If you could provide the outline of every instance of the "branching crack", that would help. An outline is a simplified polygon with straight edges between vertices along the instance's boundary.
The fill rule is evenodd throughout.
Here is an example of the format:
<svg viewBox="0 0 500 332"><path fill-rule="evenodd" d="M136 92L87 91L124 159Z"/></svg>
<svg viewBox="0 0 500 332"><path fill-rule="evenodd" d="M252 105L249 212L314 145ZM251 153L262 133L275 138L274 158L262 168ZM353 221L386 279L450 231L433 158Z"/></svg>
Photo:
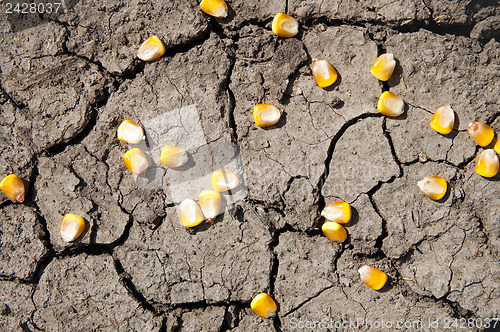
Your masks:
<svg viewBox="0 0 500 332"><path fill-rule="evenodd" d="M382 115L379 113L364 113L344 123L331 140L330 145L327 151L327 156L324 162L324 171L319 180L313 193L313 194L318 195L318 217L325 206L325 199L322 194L322 190L325 183L328 177L330 170L330 164L333 157L333 153L336 145L342 136L349 128L357 123L357 122L367 118L381 117ZM315 228L319 224L320 220L318 219L314 226Z"/></svg>

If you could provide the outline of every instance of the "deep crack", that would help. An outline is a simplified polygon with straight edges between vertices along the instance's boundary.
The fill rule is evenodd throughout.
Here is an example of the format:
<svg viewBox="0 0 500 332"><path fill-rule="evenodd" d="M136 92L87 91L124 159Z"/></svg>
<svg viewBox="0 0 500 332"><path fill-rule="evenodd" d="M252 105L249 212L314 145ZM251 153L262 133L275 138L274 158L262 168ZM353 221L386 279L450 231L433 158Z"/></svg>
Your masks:
<svg viewBox="0 0 500 332"><path fill-rule="evenodd" d="M319 180L317 184L315 189L314 194L319 196L318 201L318 217L325 206L325 199L322 193L323 187L328 177L330 170L330 164L333 157L333 153L336 145L342 136L349 128L357 123L357 122L367 118L381 117L382 115L379 113L364 113L344 123L331 140L330 145L327 151L327 156L324 162L324 171ZM320 222L320 217L316 222L313 227L317 227Z"/></svg>

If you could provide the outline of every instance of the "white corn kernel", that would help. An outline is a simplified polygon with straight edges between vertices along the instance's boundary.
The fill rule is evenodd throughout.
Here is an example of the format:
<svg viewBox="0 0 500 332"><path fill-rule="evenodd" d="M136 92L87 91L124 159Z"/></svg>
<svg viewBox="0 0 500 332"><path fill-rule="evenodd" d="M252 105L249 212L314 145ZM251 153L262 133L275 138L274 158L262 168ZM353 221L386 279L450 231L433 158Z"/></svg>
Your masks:
<svg viewBox="0 0 500 332"><path fill-rule="evenodd" d="M60 229L61 236L65 242L70 242L75 241L82 234L85 229L85 222L83 218L75 214L69 213L64 216L61 222Z"/></svg>
<svg viewBox="0 0 500 332"><path fill-rule="evenodd" d="M140 175L145 175L146 171L149 166L148 160L146 156L143 151L137 148L135 148L126 152L124 156L124 161L125 165L133 174Z"/></svg>
<svg viewBox="0 0 500 332"><path fill-rule="evenodd" d="M493 177L499 172L500 166L500 161L498 156L493 149L487 149L481 153L476 162L475 167L476 172L480 175L488 178Z"/></svg>
<svg viewBox="0 0 500 332"><path fill-rule="evenodd" d="M372 74L380 81L388 81L391 76L394 70L396 65L396 61L394 59L393 54L387 53L388 54L383 54L378 57L372 65L370 69Z"/></svg>
<svg viewBox="0 0 500 332"><path fill-rule="evenodd" d="M167 145L162 149L161 154L161 163L167 167L174 168L182 166L187 163L188 159L188 155L186 151L178 147Z"/></svg>
<svg viewBox="0 0 500 332"><path fill-rule="evenodd" d="M312 62L312 74L316 81L319 87L325 88L332 85L337 79L338 74L333 66L329 62L325 60L321 60L313 59Z"/></svg>
<svg viewBox="0 0 500 332"><path fill-rule="evenodd" d="M437 109L430 122L431 128L437 132L443 135L449 134L452 130L454 126L455 119L455 115L453 110L448 104Z"/></svg>
<svg viewBox="0 0 500 332"><path fill-rule="evenodd" d="M202 210L203 214L207 219L207 222L212 222L216 218L220 211L221 207L221 195L217 191L209 190L203 190L199 195L199 203Z"/></svg>
<svg viewBox="0 0 500 332"><path fill-rule="evenodd" d="M212 16L219 18L223 18L227 17L228 13L228 9L227 5L224 0L202 0L200 4L200 9L201 7L202 11L211 16Z"/></svg>
<svg viewBox="0 0 500 332"><path fill-rule="evenodd" d="M379 112L387 116L394 117L398 116L402 114L404 110L404 103L403 99L399 96L389 91L383 92L378 101L377 107Z"/></svg>
<svg viewBox="0 0 500 332"><path fill-rule="evenodd" d="M239 184L239 177L235 174L231 172L218 170L213 173L212 178L212 185L215 191L220 192L231 190L235 189Z"/></svg>
<svg viewBox="0 0 500 332"><path fill-rule="evenodd" d="M139 48L138 52L138 56L141 60L146 61L152 61L157 59L161 57L165 52L165 47L162 41L156 36L152 36L147 39L143 43Z"/></svg>
<svg viewBox="0 0 500 332"><path fill-rule="evenodd" d="M282 110L276 106L271 104L257 104L254 108L253 112L253 116L255 123L259 126L264 127L273 125L277 123L280 119L282 114Z"/></svg>
<svg viewBox="0 0 500 332"><path fill-rule="evenodd" d="M272 32L281 37L292 37L298 34L298 27L299 25L296 19L286 14L282 13L275 14L272 24Z"/></svg>
<svg viewBox="0 0 500 332"><path fill-rule="evenodd" d="M348 223L351 218L351 209L350 205L346 202L338 202L330 204L323 209L321 213L321 216L330 221L340 223Z"/></svg>
<svg viewBox="0 0 500 332"><path fill-rule="evenodd" d="M441 177L437 176L428 176L417 182L417 185L422 192L428 197L434 200L439 200L445 196L447 189L447 183L445 179Z"/></svg>
<svg viewBox="0 0 500 332"><path fill-rule="evenodd" d="M186 227L194 227L200 224L203 220L203 215L199 205L193 200L189 198L180 203L179 210L179 217L182 224Z"/></svg>
<svg viewBox="0 0 500 332"><path fill-rule="evenodd" d="M126 143L133 144L137 144L144 139L144 133L143 128L136 123L130 120L125 120L119 125L117 132L118 139Z"/></svg>

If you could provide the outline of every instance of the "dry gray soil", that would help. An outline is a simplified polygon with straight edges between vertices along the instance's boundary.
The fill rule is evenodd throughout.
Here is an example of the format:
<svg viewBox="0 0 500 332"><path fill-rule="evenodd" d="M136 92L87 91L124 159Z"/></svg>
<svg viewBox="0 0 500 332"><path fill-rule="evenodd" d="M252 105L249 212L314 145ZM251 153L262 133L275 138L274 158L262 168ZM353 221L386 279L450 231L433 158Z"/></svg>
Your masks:
<svg viewBox="0 0 500 332"><path fill-rule="evenodd" d="M3 12L0 17L0 176L16 173L28 182L28 193L24 204L14 204L0 196L0 331L289 331L313 321L422 322L421 330L442 330L478 330L500 314L500 178L482 178L474 172L475 159L482 150L469 138L465 128L471 120L488 123L500 134L500 9L497 1L389 0L229 0L230 16L217 20L202 13L195 1L82 0L67 2L68 11L48 18L39 15L19 22ZM195 104L206 143L234 143L240 147L248 196L209 225L188 230L179 223L175 200L166 188L140 185L123 164L122 156L129 147L116 139L116 127L127 118L144 124L165 112ZM344 244L330 242L320 233L322 207L336 200L348 201L355 212ZM70 211L84 216L89 228L79 243L65 244L57 231L62 216ZM433 132L428 124L435 109L450 102L460 119L455 131L446 137ZM319 89L309 72L312 58L328 59L340 74L333 88ZM252 106L264 102L276 104L286 111L279 123L270 129L257 128L252 119ZM415 182L428 174L447 178L450 191L441 202L432 201L420 194ZM405 114L395 119L382 116L375 107L380 93L389 89L406 100ZM164 57L150 64L139 61L135 55L141 42L156 33L168 47ZM278 11L297 17L301 25L298 36L285 40L271 33L271 20ZM399 63L389 82L381 84L368 71L375 58L386 51L394 54ZM390 283L379 293L361 283L356 269L365 264L378 267L390 275ZM248 308L252 297L263 291L270 293L280 307L274 319L261 319ZM438 329L427 324L438 320Z"/></svg>

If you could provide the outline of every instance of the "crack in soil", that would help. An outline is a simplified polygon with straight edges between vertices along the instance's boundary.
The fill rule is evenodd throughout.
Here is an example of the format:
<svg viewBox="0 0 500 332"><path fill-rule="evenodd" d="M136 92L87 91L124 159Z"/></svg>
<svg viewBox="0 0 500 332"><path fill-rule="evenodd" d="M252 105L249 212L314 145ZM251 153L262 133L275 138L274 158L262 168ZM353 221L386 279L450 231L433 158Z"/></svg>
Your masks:
<svg viewBox="0 0 500 332"><path fill-rule="evenodd" d="M318 195L318 216L320 216L321 212L324 208L326 204L325 199L322 193L322 189L328 177L330 170L330 164L333 157L333 153L336 145L342 136L350 127L354 125L359 121L368 118L382 117L381 113L364 113L344 123L331 140L330 145L327 151L327 156L324 162L324 171L319 180L314 190L313 194ZM318 227L321 219L319 217L313 227Z"/></svg>
<svg viewBox="0 0 500 332"><path fill-rule="evenodd" d="M227 115L228 116L227 120L227 124L231 130L231 139L234 144L238 144L238 138L237 125L235 121L235 117L234 115L236 106L236 102L234 94L230 87L231 82L231 78L235 67L236 61L235 55L238 49L238 45L235 43L233 44L234 50L233 49L234 54L232 55L229 54L231 63L227 74L226 80L223 81L221 85L221 90L226 89L228 96L228 103L229 103L228 107L229 109Z"/></svg>
<svg viewBox="0 0 500 332"><path fill-rule="evenodd" d="M125 272L121 263L118 258L116 258L112 254L115 268L121 282L129 294L140 304L142 308L151 312L156 315L158 315L158 312L156 310L137 289L133 283L132 283L130 275Z"/></svg>
<svg viewBox="0 0 500 332"><path fill-rule="evenodd" d="M332 285L329 286L321 290L311 297L300 303L300 304L293 308L284 315L283 316L283 317L287 317L289 315L293 313L312 300L318 297L324 292L336 286L332 284Z"/></svg>

